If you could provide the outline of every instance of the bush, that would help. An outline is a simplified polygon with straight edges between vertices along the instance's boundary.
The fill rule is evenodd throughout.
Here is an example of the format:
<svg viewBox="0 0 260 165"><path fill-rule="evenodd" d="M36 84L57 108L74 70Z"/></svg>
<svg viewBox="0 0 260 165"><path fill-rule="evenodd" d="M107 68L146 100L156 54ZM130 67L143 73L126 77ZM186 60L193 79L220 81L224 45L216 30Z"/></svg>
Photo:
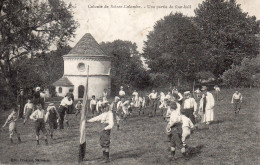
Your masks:
<svg viewBox="0 0 260 165"><path fill-rule="evenodd" d="M250 59L246 58L243 59L240 65L235 65L233 64L229 70L225 71L221 77L224 83L229 86L240 87L255 87L259 86L259 81L260 63L260 57L258 54L258 57Z"/></svg>
<svg viewBox="0 0 260 165"><path fill-rule="evenodd" d="M210 82L215 80L215 77L213 73L209 71L201 71L196 74L196 79L200 81L200 82L205 81L206 82Z"/></svg>

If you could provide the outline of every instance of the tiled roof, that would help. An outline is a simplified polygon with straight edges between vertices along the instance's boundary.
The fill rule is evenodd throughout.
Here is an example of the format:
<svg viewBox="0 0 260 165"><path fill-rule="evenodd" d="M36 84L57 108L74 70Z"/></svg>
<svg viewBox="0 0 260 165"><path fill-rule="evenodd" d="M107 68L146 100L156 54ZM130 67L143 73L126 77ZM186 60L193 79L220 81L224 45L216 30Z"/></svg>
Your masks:
<svg viewBox="0 0 260 165"><path fill-rule="evenodd" d="M74 86L67 77L63 77L61 78L52 84L55 86Z"/></svg>
<svg viewBox="0 0 260 165"><path fill-rule="evenodd" d="M79 57L86 56L107 56L102 50L100 46L90 33L86 33L72 49L67 55L64 55L64 57L79 56Z"/></svg>

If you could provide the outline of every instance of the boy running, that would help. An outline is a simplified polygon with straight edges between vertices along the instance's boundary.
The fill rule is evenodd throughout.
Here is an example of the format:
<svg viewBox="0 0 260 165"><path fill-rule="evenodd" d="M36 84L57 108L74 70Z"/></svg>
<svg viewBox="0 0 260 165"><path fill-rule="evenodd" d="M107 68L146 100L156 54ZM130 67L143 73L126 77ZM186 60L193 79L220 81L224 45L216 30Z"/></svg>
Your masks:
<svg viewBox="0 0 260 165"><path fill-rule="evenodd" d="M11 113L8 117L6 121L2 127L4 128L6 125L7 124L9 123L9 127L10 139L11 143L13 143L13 139L12 138L14 134L16 134L18 139L18 142L21 143L20 135L17 130L16 123L18 116L17 111L19 111L15 108L16 106L17 105L13 105L13 109Z"/></svg>
<svg viewBox="0 0 260 165"><path fill-rule="evenodd" d="M52 140L53 138L53 134L55 128L56 130L58 126L58 122L60 119L60 117L58 112L54 104L55 103L50 103L47 108L46 119L47 122L48 120L50 130L49 131L51 138Z"/></svg>
<svg viewBox="0 0 260 165"><path fill-rule="evenodd" d="M170 145L171 155L174 159L174 157L176 150L176 146L181 146L181 153L184 155L186 155L186 148L187 150L186 140L189 136L191 134L191 130L194 126L190 119L183 115L179 115L177 111L175 111L171 113L171 115L169 123L167 124L166 131L168 136L170 140Z"/></svg>

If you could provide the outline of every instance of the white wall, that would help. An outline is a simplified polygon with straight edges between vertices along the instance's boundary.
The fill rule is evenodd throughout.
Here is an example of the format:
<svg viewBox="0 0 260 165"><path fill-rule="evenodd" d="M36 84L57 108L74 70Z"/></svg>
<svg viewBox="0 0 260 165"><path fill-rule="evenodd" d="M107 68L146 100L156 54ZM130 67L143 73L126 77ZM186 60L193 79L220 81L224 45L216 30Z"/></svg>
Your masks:
<svg viewBox="0 0 260 165"><path fill-rule="evenodd" d="M64 97L69 91L69 89L73 89L73 87L68 87L56 86L56 92L57 96L59 96ZM59 93L59 87L63 88L62 89L62 93Z"/></svg>
<svg viewBox="0 0 260 165"><path fill-rule="evenodd" d="M104 89L108 89L109 94L110 94L111 82L110 77L108 76L89 76L88 85L88 99L90 99L92 95L94 95L98 98L104 95L103 94ZM78 87L81 85L83 85L85 88L86 86L87 77L75 76L67 76L68 79L73 83L74 87L74 92L73 92L75 99L78 99Z"/></svg>
<svg viewBox="0 0 260 165"><path fill-rule="evenodd" d="M89 64L89 75L108 75L109 71L111 67L111 62L108 60L98 60L79 58L73 58L75 59L69 58L64 58L64 75L87 75L87 67ZM78 68L78 64L80 63L84 63L85 65L85 70L83 71L79 71Z"/></svg>

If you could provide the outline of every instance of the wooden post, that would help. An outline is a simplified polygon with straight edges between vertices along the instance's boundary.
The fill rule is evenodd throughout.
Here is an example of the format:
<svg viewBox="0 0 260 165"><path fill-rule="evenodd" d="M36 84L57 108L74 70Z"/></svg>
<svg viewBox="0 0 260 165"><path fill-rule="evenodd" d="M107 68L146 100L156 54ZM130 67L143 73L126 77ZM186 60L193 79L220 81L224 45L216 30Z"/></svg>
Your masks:
<svg viewBox="0 0 260 165"><path fill-rule="evenodd" d="M87 68L87 74L86 85L83 98L83 106L81 112L80 129L80 140L79 153L79 157L78 161L81 162L82 162L85 156L86 148L86 132L85 128L86 122L86 110L88 106L87 104L88 96L88 83L89 69L89 65Z"/></svg>

